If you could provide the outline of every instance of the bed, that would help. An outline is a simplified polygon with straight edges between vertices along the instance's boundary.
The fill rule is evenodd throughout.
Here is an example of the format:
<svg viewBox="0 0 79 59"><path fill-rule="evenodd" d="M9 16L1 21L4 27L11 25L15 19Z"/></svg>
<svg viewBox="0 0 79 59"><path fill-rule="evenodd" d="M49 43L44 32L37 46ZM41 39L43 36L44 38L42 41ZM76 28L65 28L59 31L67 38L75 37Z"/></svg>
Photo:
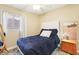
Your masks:
<svg viewBox="0 0 79 59"><path fill-rule="evenodd" d="M40 33L40 34L33 36L31 36L23 38L19 38L17 41L17 45L21 51L24 55L50 55L58 46L58 45L60 42L59 38L57 34L57 29L42 29ZM48 31L52 31L49 37L41 36L40 35L43 30L44 32L44 30Z"/></svg>

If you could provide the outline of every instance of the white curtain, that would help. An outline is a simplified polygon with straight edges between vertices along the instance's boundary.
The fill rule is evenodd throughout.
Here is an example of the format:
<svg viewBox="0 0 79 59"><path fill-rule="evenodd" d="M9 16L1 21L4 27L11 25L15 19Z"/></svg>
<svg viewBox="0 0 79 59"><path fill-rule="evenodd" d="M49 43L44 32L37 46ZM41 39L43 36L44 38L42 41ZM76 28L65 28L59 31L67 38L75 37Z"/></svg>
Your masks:
<svg viewBox="0 0 79 59"><path fill-rule="evenodd" d="M7 24L10 22L12 21L8 19L10 18L13 18L19 22L16 23L19 23L14 26L18 27L14 29L20 30L19 31L19 33L20 37L24 37L25 35L25 22L23 17L15 14L10 13L5 11L1 11L1 15L2 15L1 19L1 23L3 26L4 32L7 33L8 28L11 28L7 26L12 24ZM16 26L17 25L19 25L19 27Z"/></svg>

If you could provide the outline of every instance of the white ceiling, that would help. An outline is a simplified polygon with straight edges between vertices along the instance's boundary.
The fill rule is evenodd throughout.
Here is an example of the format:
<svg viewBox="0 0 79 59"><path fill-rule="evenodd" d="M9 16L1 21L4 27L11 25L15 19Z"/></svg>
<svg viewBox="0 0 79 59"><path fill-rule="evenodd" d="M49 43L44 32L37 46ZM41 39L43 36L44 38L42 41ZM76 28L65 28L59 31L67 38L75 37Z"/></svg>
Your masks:
<svg viewBox="0 0 79 59"><path fill-rule="evenodd" d="M32 4L26 5L28 4L8 4L8 6L14 7L24 11L34 13L39 14L37 15L43 14L52 10L65 6L65 4L50 4L46 5L44 4L40 4L41 8L41 10L35 10L33 9L33 5Z"/></svg>

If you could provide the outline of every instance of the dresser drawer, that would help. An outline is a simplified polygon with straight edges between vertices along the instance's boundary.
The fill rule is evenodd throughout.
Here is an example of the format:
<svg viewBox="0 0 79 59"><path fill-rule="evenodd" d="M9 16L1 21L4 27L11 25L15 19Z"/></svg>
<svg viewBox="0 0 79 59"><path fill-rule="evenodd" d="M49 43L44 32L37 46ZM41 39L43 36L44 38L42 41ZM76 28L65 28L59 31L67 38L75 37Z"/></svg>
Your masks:
<svg viewBox="0 0 79 59"><path fill-rule="evenodd" d="M62 40L60 47L61 50L71 54L76 54L76 44L63 41Z"/></svg>

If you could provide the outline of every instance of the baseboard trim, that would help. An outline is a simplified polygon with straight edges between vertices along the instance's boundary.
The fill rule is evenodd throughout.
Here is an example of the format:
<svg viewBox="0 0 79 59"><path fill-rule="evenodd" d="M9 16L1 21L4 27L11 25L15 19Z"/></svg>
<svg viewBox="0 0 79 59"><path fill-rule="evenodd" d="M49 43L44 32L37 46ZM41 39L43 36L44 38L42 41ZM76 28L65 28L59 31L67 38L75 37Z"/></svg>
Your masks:
<svg viewBox="0 0 79 59"><path fill-rule="evenodd" d="M16 48L18 46L13 46L6 49L10 50Z"/></svg>

